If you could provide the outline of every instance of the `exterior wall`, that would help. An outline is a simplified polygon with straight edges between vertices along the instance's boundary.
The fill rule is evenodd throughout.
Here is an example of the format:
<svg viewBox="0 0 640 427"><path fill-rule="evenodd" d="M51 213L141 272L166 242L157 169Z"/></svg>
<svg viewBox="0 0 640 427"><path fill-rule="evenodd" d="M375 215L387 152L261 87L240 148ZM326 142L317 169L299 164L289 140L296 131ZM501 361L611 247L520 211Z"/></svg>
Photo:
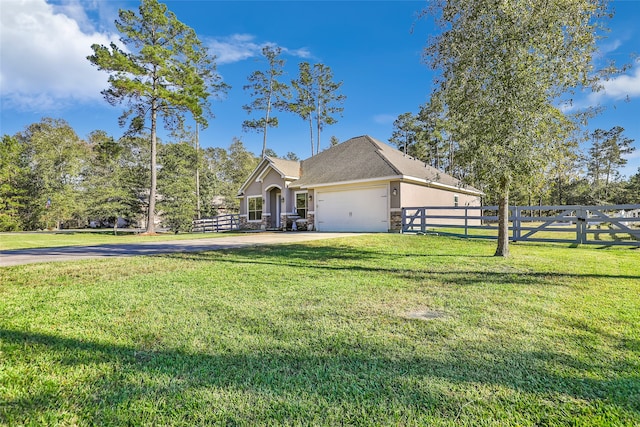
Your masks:
<svg viewBox="0 0 640 427"><path fill-rule="evenodd" d="M456 195L458 198L458 206L462 207L467 206L481 206L481 198L478 196L461 193L435 188L422 186L404 182L400 184L401 207L447 206L454 206ZM455 219L436 219L430 220L431 223L440 224L449 224L464 225L464 218L459 220ZM438 210L437 214L441 215L464 216L464 210ZM480 220L473 220L468 222L469 225L480 225Z"/></svg>
<svg viewBox="0 0 640 427"><path fill-rule="evenodd" d="M240 226L241 229L249 229L256 230L269 228L273 227L272 218L276 211L273 200L275 199L270 192L274 188L280 189L282 195L287 201L287 195L288 191L285 186L285 182L277 172L271 169L263 177L262 181L254 181L245 190L244 195L240 199L240 213L241 217ZM248 221L248 214L247 209L248 197L261 196L263 200L262 217L261 221Z"/></svg>
<svg viewBox="0 0 640 427"><path fill-rule="evenodd" d="M390 181L390 207L393 211L393 209L399 209L402 207L401 200L401 193L402 187L400 181Z"/></svg>
<svg viewBox="0 0 640 427"><path fill-rule="evenodd" d="M264 178L262 183L262 189L265 190L271 187L277 186L282 189L284 188L285 184L284 180L281 178L280 174L271 169Z"/></svg>

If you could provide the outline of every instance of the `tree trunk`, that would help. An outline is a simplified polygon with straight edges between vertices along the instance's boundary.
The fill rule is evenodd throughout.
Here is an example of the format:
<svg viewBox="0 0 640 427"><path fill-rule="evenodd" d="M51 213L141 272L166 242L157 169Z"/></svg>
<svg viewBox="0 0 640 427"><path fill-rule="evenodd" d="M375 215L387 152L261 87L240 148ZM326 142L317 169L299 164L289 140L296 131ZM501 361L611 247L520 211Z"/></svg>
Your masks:
<svg viewBox="0 0 640 427"><path fill-rule="evenodd" d="M498 218L498 244L494 256L509 257L509 232L508 228L509 220L509 193L508 189L502 192L499 197Z"/></svg>
<svg viewBox="0 0 640 427"><path fill-rule="evenodd" d="M262 158L265 158L267 145L267 132L269 125L270 114L271 106L271 98L273 90L273 77L271 77L269 83L269 88L265 118L265 121L263 135L263 139Z"/></svg>
<svg viewBox="0 0 640 427"><path fill-rule="evenodd" d="M155 212L156 198L157 176L157 161L156 157L157 149L157 137L156 133L157 129L157 104L155 99L152 101L151 114L151 178L149 198L146 233L151 234L155 233Z"/></svg>
<svg viewBox="0 0 640 427"><path fill-rule="evenodd" d="M318 99L317 104L316 118L317 130L317 146L316 153L319 153L320 149L320 143L321 125L320 104L320 99Z"/></svg>
<svg viewBox="0 0 640 427"><path fill-rule="evenodd" d="M199 164L199 157L200 159L199 153L200 149L199 142L199 125L200 124L196 123L196 136L195 134L196 139L195 143L196 149L196 173L195 177L196 195L196 199L197 219L200 220L201 218L201 211L200 188Z"/></svg>
<svg viewBox="0 0 640 427"><path fill-rule="evenodd" d="M311 152L311 156L314 156L314 150L313 131L313 118L312 113L309 113L309 126L310 134Z"/></svg>

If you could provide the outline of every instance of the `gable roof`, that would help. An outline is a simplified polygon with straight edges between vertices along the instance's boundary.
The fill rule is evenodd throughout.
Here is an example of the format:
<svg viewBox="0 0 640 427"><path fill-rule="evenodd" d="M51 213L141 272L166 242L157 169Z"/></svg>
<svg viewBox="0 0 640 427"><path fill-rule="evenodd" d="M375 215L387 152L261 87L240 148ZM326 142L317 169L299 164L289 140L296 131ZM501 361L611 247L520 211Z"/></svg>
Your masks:
<svg viewBox="0 0 640 427"><path fill-rule="evenodd" d="M301 162L269 157L263 159L239 190L240 197L251 183L262 180L271 169L279 173L282 179L292 181L291 188L308 188L353 182L360 182L372 180L401 180L413 182L418 184L471 194L482 195L481 191L464 184L459 180L421 161L406 155L400 151L367 135L350 139Z"/></svg>
<svg viewBox="0 0 640 427"><path fill-rule="evenodd" d="M278 158L266 157L270 163L273 169L280 173L283 178L289 178L296 179L300 177L300 170L301 166L299 161L295 161L283 159Z"/></svg>
<svg viewBox="0 0 640 427"><path fill-rule="evenodd" d="M459 180L401 152L369 136L365 135L353 138L326 150L306 160L301 162L302 177L293 184L297 187L308 187L342 183L340 182L362 181L379 178L400 179L415 181L425 185L444 188L477 194L483 194L479 190L465 185Z"/></svg>
<svg viewBox="0 0 640 427"><path fill-rule="evenodd" d="M300 162L276 158L265 156L252 173L242 185L237 193L241 195L252 182L260 180L268 173L269 168L280 174L281 178L291 180L297 180L300 176Z"/></svg>

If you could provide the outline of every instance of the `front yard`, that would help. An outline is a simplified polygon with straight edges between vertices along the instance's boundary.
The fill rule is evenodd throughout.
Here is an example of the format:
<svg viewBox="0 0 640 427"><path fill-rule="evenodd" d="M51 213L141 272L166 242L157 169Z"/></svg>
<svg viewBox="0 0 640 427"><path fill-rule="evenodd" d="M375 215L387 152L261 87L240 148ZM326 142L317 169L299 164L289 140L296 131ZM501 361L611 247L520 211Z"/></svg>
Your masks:
<svg viewBox="0 0 640 427"><path fill-rule="evenodd" d="M216 252L34 265L0 268L0 424L27 425L457 425L640 425L640 251L622 248L604 249L527 244L512 245L512 259L492 258L495 243L441 237L380 234L302 244Z"/></svg>

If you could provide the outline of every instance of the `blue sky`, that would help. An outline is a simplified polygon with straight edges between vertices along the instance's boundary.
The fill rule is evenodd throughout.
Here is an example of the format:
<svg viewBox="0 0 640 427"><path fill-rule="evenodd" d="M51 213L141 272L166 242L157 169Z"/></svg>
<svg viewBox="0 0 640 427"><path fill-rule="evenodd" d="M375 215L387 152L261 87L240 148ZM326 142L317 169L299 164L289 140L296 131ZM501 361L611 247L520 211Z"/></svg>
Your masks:
<svg viewBox="0 0 640 427"><path fill-rule="evenodd" d="M417 20L417 13L426 5L426 1L258 1L169 0L165 2L181 21L194 28L200 38L217 56L218 70L225 82L232 86L225 99L212 103L215 117L201 134L201 145L228 147L234 137L239 137L252 152L259 153L262 145L262 134L242 132L241 122L249 117L241 106L251 101L243 88L251 72L262 67L258 61L261 48L268 43L283 48L287 81L296 78L298 62L323 63L332 69L336 80L343 81L342 93L347 96L343 116L336 125L325 127L321 146L327 146L330 136L343 140L366 133L385 142L391 136L393 120L402 112L415 112L426 101L432 88L432 72L421 60L422 50L435 30L430 20ZM106 44L119 38L113 24L119 8L137 9L138 2L115 0L0 0L0 83L1 109L0 134L13 134L44 117L65 118L83 139L93 130L101 129L118 138L124 132L116 123L122 109L109 106L99 93L106 85L107 75L91 66L86 59L92 43ZM640 62L630 55L640 52L640 0L618 1L610 3L617 12L609 24L611 31L600 43L600 61L615 60L617 64L632 64L625 73L603 84L604 90L595 95L586 94L575 97L574 106L603 105L606 111L591 122L590 127L607 129L619 125L625 128L625 135L633 139L636 150L622 174L629 176L640 168ZM280 126L268 132L268 146L281 155L292 150L304 159L310 155L308 125L295 115L279 113Z"/></svg>

